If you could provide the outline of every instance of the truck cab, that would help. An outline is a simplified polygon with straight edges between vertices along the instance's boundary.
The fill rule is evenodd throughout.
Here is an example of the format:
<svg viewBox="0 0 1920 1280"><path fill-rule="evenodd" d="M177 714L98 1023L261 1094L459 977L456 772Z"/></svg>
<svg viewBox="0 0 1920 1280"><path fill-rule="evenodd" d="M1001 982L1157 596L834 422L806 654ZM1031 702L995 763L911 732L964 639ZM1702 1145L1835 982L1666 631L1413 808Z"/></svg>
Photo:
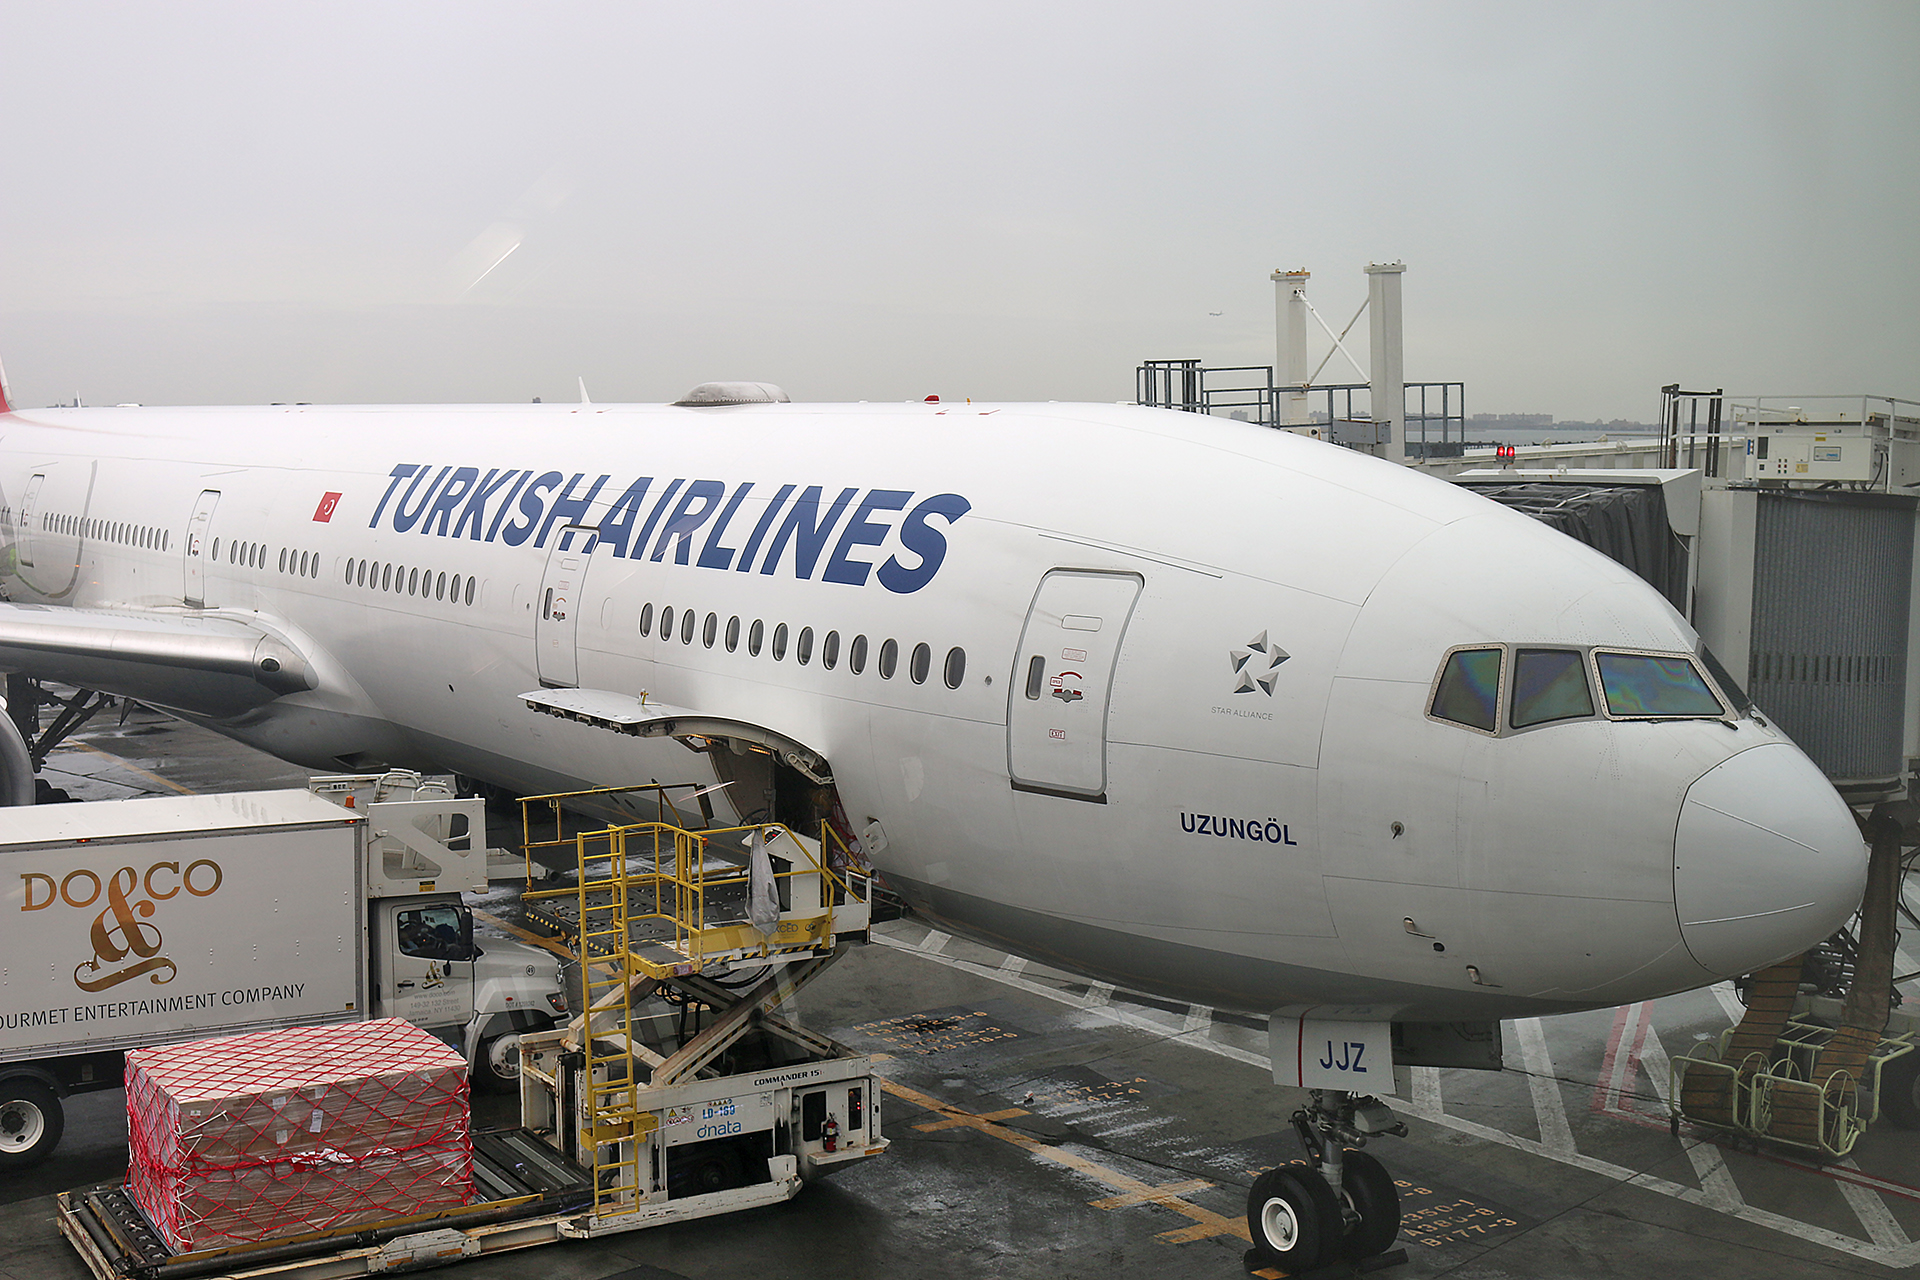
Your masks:
<svg viewBox="0 0 1920 1280"><path fill-rule="evenodd" d="M519 1075L518 1039L522 1032L546 1030L567 1013L559 956L507 937L475 938L473 913L455 893L380 900L370 925L374 932L373 1017L400 1017L440 1036L468 1056L477 1086L490 1091L510 1092Z"/></svg>
<svg viewBox="0 0 1920 1280"><path fill-rule="evenodd" d="M439 1036L468 1057L478 1088L508 1092L518 1083L520 1034L548 1029L568 1012L560 958L556 953L504 936L476 938L474 915L461 894L487 892L484 800L456 798L451 780L396 769L380 775L336 775L311 778L309 790L368 816L364 878L368 902L370 1017L401 1017Z"/></svg>

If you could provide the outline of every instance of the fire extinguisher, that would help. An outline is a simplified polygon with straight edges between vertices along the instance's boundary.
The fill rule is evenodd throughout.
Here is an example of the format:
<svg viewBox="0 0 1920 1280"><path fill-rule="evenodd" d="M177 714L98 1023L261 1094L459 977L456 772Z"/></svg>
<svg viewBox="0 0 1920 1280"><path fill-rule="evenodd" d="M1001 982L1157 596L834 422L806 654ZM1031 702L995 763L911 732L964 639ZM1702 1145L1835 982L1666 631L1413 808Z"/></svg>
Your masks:
<svg viewBox="0 0 1920 1280"><path fill-rule="evenodd" d="M840 1130L836 1119L830 1116L825 1121L821 1130L822 1144L824 1152L835 1152L837 1148L837 1142Z"/></svg>

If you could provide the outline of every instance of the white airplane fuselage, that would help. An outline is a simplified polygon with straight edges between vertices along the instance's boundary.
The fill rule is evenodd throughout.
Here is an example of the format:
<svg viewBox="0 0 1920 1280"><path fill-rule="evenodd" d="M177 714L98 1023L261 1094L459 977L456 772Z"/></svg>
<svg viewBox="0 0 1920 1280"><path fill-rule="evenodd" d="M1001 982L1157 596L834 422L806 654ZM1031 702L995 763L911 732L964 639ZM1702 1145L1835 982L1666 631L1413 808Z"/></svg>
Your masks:
<svg viewBox="0 0 1920 1280"><path fill-rule="evenodd" d="M1366 1006L1396 1020L1490 1019L1606 1006L1682 990L1764 965L1830 934L1859 902L1866 857L1847 808L1802 753L1763 719L1737 711L1687 718L1608 715L1595 653L1694 654L1699 638L1657 593L1620 565L1524 517L1433 478L1285 433L1190 414L1099 405L767 405L46 410L0 416L0 516L15 548L2 581L17 604L244 621L304 654L313 685L231 713L148 697L294 762L332 771L367 761L446 769L523 790L712 778L709 760L671 739L638 739L536 713L519 696L542 685L613 691L770 729L828 761L845 812L890 884L941 925L1100 979L1217 1007ZM1443 661L1461 646L1578 653L1594 713L1484 730L1429 714Z"/></svg>

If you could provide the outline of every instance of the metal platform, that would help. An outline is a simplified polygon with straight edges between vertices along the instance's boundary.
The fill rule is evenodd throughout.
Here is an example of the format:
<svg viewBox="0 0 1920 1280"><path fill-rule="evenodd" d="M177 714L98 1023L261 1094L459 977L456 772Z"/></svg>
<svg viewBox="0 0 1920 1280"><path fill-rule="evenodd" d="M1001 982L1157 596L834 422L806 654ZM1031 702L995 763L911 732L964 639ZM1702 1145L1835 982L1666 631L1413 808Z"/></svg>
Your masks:
<svg viewBox="0 0 1920 1280"><path fill-rule="evenodd" d="M593 1185L590 1173L522 1128L474 1134L474 1198L462 1208L309 1234L263 1245L240 1243L226 1248L179 1253L169 1249L119 1182L59 1195L60 1226L97 1272L153 1280L163 1277L209 1276L302 1262L354 1248L369 1249L434 1228L470 1228L570 1213L593 1203Z"/></svg>

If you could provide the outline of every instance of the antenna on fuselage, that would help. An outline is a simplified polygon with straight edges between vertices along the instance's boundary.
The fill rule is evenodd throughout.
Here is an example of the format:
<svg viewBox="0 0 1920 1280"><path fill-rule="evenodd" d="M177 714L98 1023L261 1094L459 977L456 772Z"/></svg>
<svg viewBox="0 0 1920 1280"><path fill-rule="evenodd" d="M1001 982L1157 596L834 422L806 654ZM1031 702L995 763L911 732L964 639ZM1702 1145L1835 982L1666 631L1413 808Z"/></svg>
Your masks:
<svg viewBox="0 0 1920 1280"><path fill-rule="evenodd" d="M584 405L589 405L592 403L589 398L584 382L584 376L579 376L578 381L580 396L580 403Z"/></svg>

